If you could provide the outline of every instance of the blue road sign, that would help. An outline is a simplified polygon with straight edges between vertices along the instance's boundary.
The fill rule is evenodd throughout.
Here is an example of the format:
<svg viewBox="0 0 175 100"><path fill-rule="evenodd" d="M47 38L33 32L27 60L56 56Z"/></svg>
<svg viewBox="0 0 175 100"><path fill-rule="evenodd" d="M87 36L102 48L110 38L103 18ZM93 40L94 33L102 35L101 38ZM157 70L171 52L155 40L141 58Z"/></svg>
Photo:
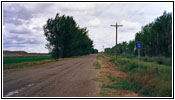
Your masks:
<svg viewBox="0 0 175 100"><path fill-rule="evenodd" d="M142 42L136 42L136 47L137 49L141 49L143 45Z"/></svg>

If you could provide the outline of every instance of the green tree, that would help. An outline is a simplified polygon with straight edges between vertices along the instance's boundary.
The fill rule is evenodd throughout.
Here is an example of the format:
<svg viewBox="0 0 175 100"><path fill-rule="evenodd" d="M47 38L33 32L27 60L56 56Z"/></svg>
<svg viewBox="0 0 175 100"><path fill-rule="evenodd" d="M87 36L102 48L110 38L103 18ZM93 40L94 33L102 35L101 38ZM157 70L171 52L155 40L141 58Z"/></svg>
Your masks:
<svg viewBox="0 0 175 100"><path fill-rule="evenodd" d="M129 42L130 43L125 42L117 44L117 50L118 54L124 54L122 53L133 54L137 54L135 49L135 45L136 41L140 41L143 43L143 47L141 51L141 56L162 56L171 57L172 53L172 13L168 13L165 11L162 16L159 17L155 19L156 20L142 27L141 31L137 32L135 36L135 39ZM115 53L114 51L115 45L114 47L106 49L105 50L106 53Z"/></svg>
<svg viewBox="0 0 175 100"><path fill-rule="evenodd" d="M162 16L159 17L153 22L144 26L141 31L136 34L135 41L139 41L143 42L144 45L143 46L142 55L153 56L167 56L167 57L171 56L172 42L172 24L172 13L168 13L164 12Z"/></svg>
<svg viewBox="0 0 175 100"><path fill-rule="evenodd" d="M87 28L80 28L75 21L72 16L67 16L63 15L61 16L58 13L54 19L50 18L49 18L46 23L43 27L44 31L44 35L46 36L46 40L49 42L46 44L46 48L48 48L54 58L65 57L78 56L93 53L95 49L93 47L93 41L89 38L87 34L88 34Z"/></svg>

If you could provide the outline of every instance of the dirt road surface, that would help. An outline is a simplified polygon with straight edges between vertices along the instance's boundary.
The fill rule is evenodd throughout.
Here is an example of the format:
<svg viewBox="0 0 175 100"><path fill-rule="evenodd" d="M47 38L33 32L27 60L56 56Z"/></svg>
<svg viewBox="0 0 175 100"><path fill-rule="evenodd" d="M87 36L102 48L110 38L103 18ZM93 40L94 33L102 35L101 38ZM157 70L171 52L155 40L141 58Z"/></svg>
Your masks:
<svg viewBox="0 0 175 100"><path fill-rule="evenodd" d="M3 96L6 97L10 96L25 97L90 97L99 96L98 94L99 90L98 83L97 83L91 79L95 76L97 71L93 67L93 63L96 59L96 55L87 55L89 56L85 56L77 58L73 58L66 60L56 62L42 65L35 67L28 68L24 69L20 69L16 71L6 72L3 73Z"/></svg>

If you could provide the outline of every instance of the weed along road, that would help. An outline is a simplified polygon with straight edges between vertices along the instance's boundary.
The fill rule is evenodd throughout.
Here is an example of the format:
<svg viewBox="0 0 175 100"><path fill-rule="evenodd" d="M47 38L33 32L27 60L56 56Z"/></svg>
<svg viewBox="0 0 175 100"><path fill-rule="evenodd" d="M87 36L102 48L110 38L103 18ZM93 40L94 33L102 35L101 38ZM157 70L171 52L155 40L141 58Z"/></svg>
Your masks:
<svg viewBox="0 0 175 100"><path fill-rule="evenodd" d="M91 79L96 76L97 71L93 67L93 63L96 59L96 55L87 55L89 56L85 56L76 58L70 58L52 63L45 64L34 67L28 68L24 68L13 71L7 71L3 73L3 96L6 97L11 96L24 97L91 97L98 96L98 90L99 92L98 86L100 85Z"/></svg>

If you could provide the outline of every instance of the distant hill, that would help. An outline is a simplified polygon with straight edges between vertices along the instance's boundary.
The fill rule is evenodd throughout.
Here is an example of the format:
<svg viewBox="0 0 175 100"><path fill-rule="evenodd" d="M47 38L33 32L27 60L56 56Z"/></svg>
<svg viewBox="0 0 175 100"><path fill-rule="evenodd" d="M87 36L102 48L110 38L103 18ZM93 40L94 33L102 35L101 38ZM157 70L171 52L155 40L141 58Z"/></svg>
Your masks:
<svg viewBox="0 0 175 100"><path fill-rule="evenodd" d="M25 51L13 51L3 50L3 56L37 56L46 55L50 55L47 53L28 53Z"/></svg>

